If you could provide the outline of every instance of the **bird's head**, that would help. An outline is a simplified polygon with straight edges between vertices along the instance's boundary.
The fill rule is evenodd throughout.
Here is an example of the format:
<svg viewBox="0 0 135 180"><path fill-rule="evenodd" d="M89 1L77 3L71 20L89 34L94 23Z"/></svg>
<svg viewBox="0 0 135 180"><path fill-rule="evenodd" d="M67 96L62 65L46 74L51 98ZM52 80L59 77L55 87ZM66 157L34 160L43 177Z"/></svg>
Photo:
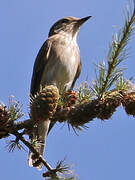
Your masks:
<svg viewBox="0 0 135 180"><path fill-rule="evenodd" d="M59 20L52 26L49 33L49 37L55 34L68 34L72 36L72 37L77 36L78 33L82 24L88 20L91 16L86 16L88 17L82 18L70 17L66 17Z"/></svg>

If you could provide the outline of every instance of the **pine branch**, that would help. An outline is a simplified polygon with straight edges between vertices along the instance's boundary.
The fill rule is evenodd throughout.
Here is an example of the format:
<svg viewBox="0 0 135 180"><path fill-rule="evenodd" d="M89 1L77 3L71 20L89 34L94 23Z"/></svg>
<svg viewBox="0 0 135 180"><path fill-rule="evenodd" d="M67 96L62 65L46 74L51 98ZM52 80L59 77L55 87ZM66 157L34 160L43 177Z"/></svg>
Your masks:
<svg viewBox="0 0 135 180"><path fill-rule="evenodd" d="M25 139L22 135L23 134L19 133L15 130L11 130L10 133L14 135L15 135L16 139L17 138L21 141L28 147L30 151L34 153L35 156L36 154L37 158L38 156L40 160L49 171L52 171L53 169L43 157L44 156L41 156L35 148L27 141Z"/></svg>
<svg viewBox="0 0 135 180"><path fill-rule="evenodd" d="M121 77L123 73L123 69L117 69L117 66L124 60L128 57L128 51L127 46L130 39L135 29L134 25L135 23L135 0L134 3L134 9L132 14L130 17L130 13L128 9L126 14L127 14L125 18L125 24L123 28L122 27L118 34L114 35L112 41L108 55L108 62L107 60L108 65L108 69L106 69L105 63L101 63L99 66L99 74L96 79L94 83L94 88L93 88L96 93L96 96L97 94L99 98L102 98L108 89Z"/></svg>
<svg viewBox="0 0 135 180"><path fill-rule="evenodd" d="M116 110L116 108L122 104L125 109L127 113L134 116L135 112L134 104L135 100L135 85L133 84L129 81L124 81L123 79L119 79L121 80L117 83L117 88L107 93L104 99L89 99L86 92L86 97L87 98L83 97L84 101L83 102L81 97L81 104L76 104L70 107L61 108L57 107L56 111L50 119L50 120L54 122L59 122L61 123L66 122L76 131L83 129L87 127L86 124L90 122L96 118L98 118L102 120L109 119L113 114ZM29 135L31 130L34 125L34 123L32 119L28 119L18 123L19 122L14 122L10 121L10 117L8 111L5 107L5 106L1 109L0 116L0 138L4 138L5 136L9 136L13 128L15 131L24 130L25 134ZM127 112L126 108L127 110L130 104L130 107L131 105L133 110L129 113L129 109ZM3 115L4 113L5 117Z"/></svg>

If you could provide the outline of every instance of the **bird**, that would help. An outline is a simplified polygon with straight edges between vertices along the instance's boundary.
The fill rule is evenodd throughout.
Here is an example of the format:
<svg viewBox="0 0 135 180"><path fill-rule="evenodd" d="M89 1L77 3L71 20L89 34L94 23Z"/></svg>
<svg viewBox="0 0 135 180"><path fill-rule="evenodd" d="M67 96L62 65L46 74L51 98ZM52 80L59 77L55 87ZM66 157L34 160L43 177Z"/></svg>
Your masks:
<svg viewBox="0 0 135 180"><path fill-rule="evenodd" d="M79 77L81 72L82 66L79 47L77 41L78 34L80 30L80 27L92 16L83 17L85 18L80 18L69 16L70 17L65 17L59 20L51 27L48 35L48 39L44 42L40 50L39 51L34 64L32 77L31 82L30 94L33 96L38 92L41 86L54 85L58 88L59 92L65 91L72 90L74 86L76 81ZM40 140L40 142L42 142L37 149L40 155L44 156L44 151L46 144L46 140L48 133L49 127L53 126L53 124L51 124L50 120L47 119L46 121L39 122L37 126L37 134L32 136L31 141L32 141L37 135ZM36 160L32 158L33 153L31 151L29 154L28 162L29 166L34 166L35 161ZM42 169L42 163L40 163L37 167L39 170Z"/></svg>

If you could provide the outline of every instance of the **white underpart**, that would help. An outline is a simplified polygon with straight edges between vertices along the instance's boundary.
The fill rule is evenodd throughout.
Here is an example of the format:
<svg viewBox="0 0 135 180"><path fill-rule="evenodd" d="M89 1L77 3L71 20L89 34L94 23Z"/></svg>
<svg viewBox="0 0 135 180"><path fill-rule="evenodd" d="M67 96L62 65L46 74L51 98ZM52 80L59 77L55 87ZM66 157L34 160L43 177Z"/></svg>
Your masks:
<svg viewBox="0 0 135 180"><path fill-rule="evenodd" d="M58 38L60 37L60 42L56 45L53 44L55 42L52 42L52 46L53 51L52 53L50 49L50 54L51 54L49 58L51 58L47 64L44 71L43 77L41 81L41 83L42 85L47 84L53 84L57 86L59 90L63 89L65 88L66 90L70 89L76 74L78 66L80 59L80 55L79 48L76 41L76 37L77 35L72 38L73 37L65 34L62 35L58 35L57 34Z"/></svg>

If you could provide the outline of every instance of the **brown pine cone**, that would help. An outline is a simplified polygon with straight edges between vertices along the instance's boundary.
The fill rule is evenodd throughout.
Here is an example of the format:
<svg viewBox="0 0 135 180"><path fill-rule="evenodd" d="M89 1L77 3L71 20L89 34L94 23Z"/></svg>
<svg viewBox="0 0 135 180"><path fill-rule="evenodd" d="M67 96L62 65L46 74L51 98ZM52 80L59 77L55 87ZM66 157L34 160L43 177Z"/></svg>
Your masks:
<svg viewBox="0 0 135 180"><path fill-rule="evenodd" d="M36 94L34 98L32 98L30 106L31 110L31 116L33 119L34 120L44 120L44 119L52 117L52 116L56 110L59 97L59 92L56 86L50 85L43 88L37 95Z"/></svg>

